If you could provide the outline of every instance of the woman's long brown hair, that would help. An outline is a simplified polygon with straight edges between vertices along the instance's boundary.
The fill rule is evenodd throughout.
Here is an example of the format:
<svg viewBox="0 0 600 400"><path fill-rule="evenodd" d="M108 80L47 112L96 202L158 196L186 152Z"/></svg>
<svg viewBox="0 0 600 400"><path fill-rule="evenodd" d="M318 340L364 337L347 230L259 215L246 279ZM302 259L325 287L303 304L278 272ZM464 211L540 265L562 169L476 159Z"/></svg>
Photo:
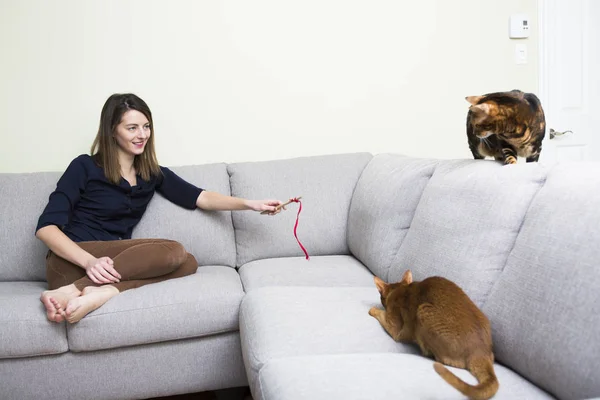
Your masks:
<svg viewBox="0 0 600 400"><path fill-rule="evenodd" d="M114 136L117 126L126 112L132 110L140 111L149 121L151 133L143 153L134 157L134 168L143 180L147 181L161 174L155 151L154 140L154 128L151 111L146 103L136 95L128 93L126 94L113 94L108 98L103 107L101 114L98 132L91 147L91 155L103 169L106 177L111 183L118 185L122 179L121 168L118 157L118 145Z"/></svg>

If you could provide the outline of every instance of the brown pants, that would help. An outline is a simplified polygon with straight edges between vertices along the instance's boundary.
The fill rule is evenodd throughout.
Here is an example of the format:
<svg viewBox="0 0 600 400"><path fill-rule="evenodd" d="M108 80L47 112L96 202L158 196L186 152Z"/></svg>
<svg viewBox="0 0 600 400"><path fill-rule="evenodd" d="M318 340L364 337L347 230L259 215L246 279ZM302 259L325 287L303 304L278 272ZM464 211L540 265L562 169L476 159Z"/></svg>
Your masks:
<svg viewBox="0 0 600 400"><path fill-rule="evenodd" d="M175 241L160 239L133 239L129 240L105 241L92 241L76 243L83 249L95 257L110 257L114 263L113 267L121 276L120 283L110 283L121 292L148 284L190 275L196 272L198 264L194 256L188 253L181 244ZM80 290L89 286L102 286L89 279L84 269L60 257L50 251L46 257L47 277L48 284L50 291L73 283Z"/></svg>

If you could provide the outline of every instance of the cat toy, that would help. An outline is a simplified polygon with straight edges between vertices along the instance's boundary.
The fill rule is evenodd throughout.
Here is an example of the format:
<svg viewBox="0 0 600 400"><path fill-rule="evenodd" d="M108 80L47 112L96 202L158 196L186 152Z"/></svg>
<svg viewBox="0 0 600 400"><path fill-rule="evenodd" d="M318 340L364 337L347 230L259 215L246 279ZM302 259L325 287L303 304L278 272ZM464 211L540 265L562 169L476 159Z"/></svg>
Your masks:
<svg viewBox="0 0 600 400"><path fill-rule="evenodd" d="M286 202L276 207L275 211L279 211L282 208L292 203L292 202L299 203L299 207L294 228L294 235L300 247L305 254L306 260L310 259L307 251L298 238L297 233L297 229L299 220L299 216L302 210L302 204L300 200L303 197L299 197L291 198ZM261 214L267 214L271 211L262 211Z"/></svg>

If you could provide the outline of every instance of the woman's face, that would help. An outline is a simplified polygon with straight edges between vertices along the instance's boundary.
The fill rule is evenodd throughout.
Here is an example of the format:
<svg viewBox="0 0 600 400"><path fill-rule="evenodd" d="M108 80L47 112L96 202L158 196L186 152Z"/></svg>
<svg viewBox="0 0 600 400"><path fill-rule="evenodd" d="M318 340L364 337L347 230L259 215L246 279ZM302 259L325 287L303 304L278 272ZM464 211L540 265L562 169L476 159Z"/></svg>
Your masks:
<svg viewBox="0 0 600 400"><path fill-rule="evenodd" d="M151 134L151 129L149 121L141 112L134 110L130 110L123 114L121 121L116 128L114 136L119 147L125 154L133 156L142 154L149 139Z"/></svg>

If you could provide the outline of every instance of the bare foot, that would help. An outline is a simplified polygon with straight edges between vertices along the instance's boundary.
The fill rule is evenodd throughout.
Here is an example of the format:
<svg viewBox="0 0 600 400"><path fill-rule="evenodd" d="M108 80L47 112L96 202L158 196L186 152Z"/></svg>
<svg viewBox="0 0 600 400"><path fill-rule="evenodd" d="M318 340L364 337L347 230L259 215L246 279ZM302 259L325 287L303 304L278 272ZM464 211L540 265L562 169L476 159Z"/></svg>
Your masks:
<svg viewBox="0 0 600 400"><path fill-rule="evenodd" d="M50 298L50 301L54 306L58 315L56 317L57 322L61 322L66 319L66 316L64 308L60 303L53 298Z"/></svg>
<svg viewBox="0 0 600 400"><path fill-rule="evenodd" d="M72 299L79 297L82 293L73 285L68 285L57 289L44 291L41 296L40 299L46 308L48 321L57 322L62 322L64 318L61 311L64 311L68 302Z"/></svg>
<svg viewBox="0 0 600 400"><path fill-rule="evenodd" d="M118 289L111 285L105 285L100 287L96 287L90 286L83 289L81 296L73 299L69 300L65 310L65 314L66 320L70 323L75 323L81 320L84 316L100 307L110 299L119 293Z"/></svg>

